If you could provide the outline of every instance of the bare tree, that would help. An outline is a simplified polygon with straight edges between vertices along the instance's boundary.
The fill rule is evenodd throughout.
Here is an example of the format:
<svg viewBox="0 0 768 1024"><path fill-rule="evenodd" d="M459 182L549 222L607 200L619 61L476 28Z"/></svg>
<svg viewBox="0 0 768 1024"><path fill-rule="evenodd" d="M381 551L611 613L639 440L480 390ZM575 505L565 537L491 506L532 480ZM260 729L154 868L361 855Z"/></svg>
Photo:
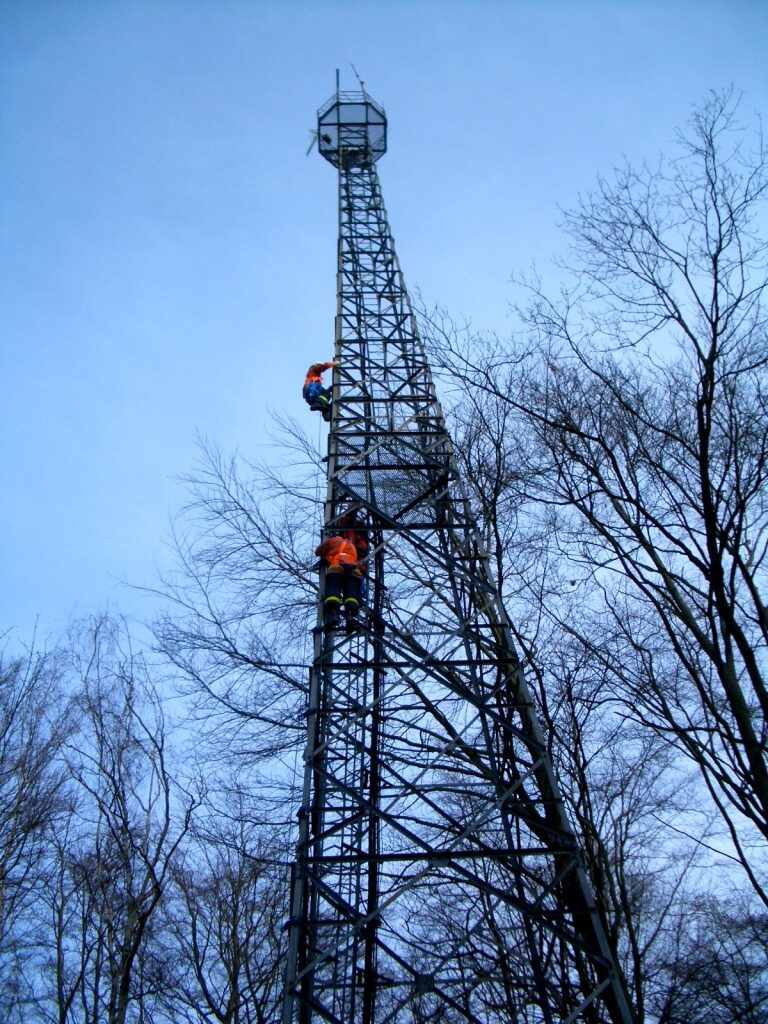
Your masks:
<svg viewBox="0 0 768 1024"><path fill-rule="evenodd" d="M592 619L589 588L572 580L573 566L553 547L550 511L530 506L513 430L515 415L511 404L483 390L468 391L452 414L456 452L494 562L529 678L534 685L557 778L581 841L595 892L601 902L640 1020L668 978L660 979L656 965L668 962L683 920L682 906L688 897L691 880L709 855L706 842L711 823L704 814L693 814L691 772L663 739L633 723L614 691L602 660L591 653L602 642L601 623ZM490 921L495 908L487 907L483 913ZM500 921L497 934L508 934Z"/></svg>
<svg viewBox="0 0 768 1024"><path fill-rule="evenodd" d="M274 830L264 825L255 795L245 792L239 781L208 807L205 816L197 822L173 871L173 891L164 908L167 962L177 964L163 999L171 1019L232 1024L266 1024L276 1019L281 991L285 906L288 883L286 836L279 840Z"/></svg>
<svg viewBox="0 0 768 1024"><path fill-rule="evenodd" d="M27 656L0 662L0 1012L6 1020L24 1005L28 992L25 964L34 941L31 909L39 891L46 881L46 850L53 829L67 811L67 797L61 765L56 761L63 737L57 715L61 707L61 664L56 652L44 653L32 651Z"/></svg>
<svg viewBox="0 0 768 1024"><path fill-rule="evenodd" d="M710 896L702 896L688 907L688 921L675 956L664 966L664 996L654 1008L656 1019L662 1024L760 1024L768 1013L768 915L764 912L755 912L743 895L735 892L727 901Z"/></svg>
<svg viewBox="0 0 768 1024"><path fill-rule="evenodd" d="M184 695L191 702L200 772L210 779L235 770L238 779L223 806L218 796L184 847L183 857L174 871L173 900L165 915L167 934L174 937L167 961L176 964L168 996L187 1020L257 1022L274 1020L282 981L278 966L289 895L288 865L293 858L296 771L306 731L305 709L307 677L316 612L316 557L322 506L318 485L319 455L296 424L282 423L280 470L238 458L226 459L213 445L201 443L201 465L188 480L192 498L174 527L178 570L164 579L162 593L171 603L171 612L155 624L159 651L175 667Z"/></svg>
<svg viewBox="0 0 768 1024"><path fill-rule="evenodd" d="M768 837L768 707L765 587L768 502L768 343L764 305L768 245L758 232L768 184L763 139L750 140L738 124L732 94L713 94L693 115L689 134L679 136L680 156L652 170L621 169L565 217L574 245L574 287L551 300L536 281L528 282L532 300L522 311L525 334L508 345L485 338L468 345L433 317L437 354L463 383L495 397L512 412L506 426L508 460L520 482L517 515L542 524L551 579L541 581L542 590L567 590L574 613L560 617L578 635L614 697L634 720L694 763L754 891L768 904L765 841Z"/></svg>
<svg viewBox="0 0 768 1024"><path fill-rule="evenodd" d="M198 801L174 780L167 743L168 735L162 703L146 665L131 650L120 624L101 618L76 637L71 650L78 686L70 698L68 717L72 730L62 754L77 799L71 817L49 849L53 883L39 900L47 910L50 940L41 957L42 972L56 985L40 991L36 1004L43 1019L66 1021L105 1021L122 1024L131 1019L147 1019L154 993L164 984L146 949L158 907L166 889L173 860Z"/></svg>
<svg viewBox="0 0 768 1024"><path fill-rule="evenodd" d="M188 481L193 496L176 525L175 541L179 570L165 578L162 594L171 602L171 612L155 624L159 651L177 668L186 696L191 698L200 728L200 743L210 739L206 755L212 763L223 756L250 772L256 789L273 802L273 813L286 821L293 815L292 774L284 768L285 758L292 759L305 738L304 700L316 605L315 548L319 539L320 496L316 491L319 456L294 425L284 424L281 469L225 458L211 445L201 445L202 465Z"/></svg>

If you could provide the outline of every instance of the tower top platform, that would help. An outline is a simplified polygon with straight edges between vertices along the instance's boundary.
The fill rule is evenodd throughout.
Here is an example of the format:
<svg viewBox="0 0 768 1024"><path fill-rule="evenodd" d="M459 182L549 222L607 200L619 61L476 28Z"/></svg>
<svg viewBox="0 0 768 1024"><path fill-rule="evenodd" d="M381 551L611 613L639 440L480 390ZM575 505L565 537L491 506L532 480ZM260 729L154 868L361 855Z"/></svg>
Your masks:
<svg viewBox="0 0 768 1024"><path fill-rule="evenodd" d="M321 155L335 166L344 169L371 166L385 153L387 124L385 112L365 91L350 92L337 90L330 100L318 110L318 145Z"/></svg>

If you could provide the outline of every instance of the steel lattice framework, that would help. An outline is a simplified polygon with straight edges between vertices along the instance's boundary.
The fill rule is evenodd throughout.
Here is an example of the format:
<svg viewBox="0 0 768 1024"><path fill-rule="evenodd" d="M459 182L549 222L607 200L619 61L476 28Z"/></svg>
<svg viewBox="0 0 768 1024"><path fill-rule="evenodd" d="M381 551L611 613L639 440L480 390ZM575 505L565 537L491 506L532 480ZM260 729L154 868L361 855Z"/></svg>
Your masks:
<svg viewBox="0 0 768 1024"><path fill-rule="evenodd" d="M333 533L347 509L354 507L369 540L368 593L357 633L323 630L320 604L310 679L304 785L293 884L283 1023L494 1022L633 1021L625 990L569 824L491 569L452 458L451 445L396 255L374 162L386 149L386 115L365 92L337 92L319 112L318 142L321 154L338 168L340 214L334 396L328 446L325 534Z"/></svg>

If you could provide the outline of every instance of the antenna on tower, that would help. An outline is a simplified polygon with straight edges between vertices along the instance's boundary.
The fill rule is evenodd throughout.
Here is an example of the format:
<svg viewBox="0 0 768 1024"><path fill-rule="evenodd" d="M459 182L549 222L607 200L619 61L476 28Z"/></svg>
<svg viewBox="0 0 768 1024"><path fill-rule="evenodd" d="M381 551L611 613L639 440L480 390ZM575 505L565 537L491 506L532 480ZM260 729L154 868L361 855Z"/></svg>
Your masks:
<svg viewBox="0 0 768 1024"><path fill-rule="evenodd" d="M318 131L314 129L310 129L311 140L305 154L307 156L309 156L311 152L318 142Z"/></svg>
<svg viewBox="0 0 768 1024"><path fill-rule="evenodd" d="M361 91L365 94L364 82L358 72L354 65L355 64L351 64L352 69L359 83Z"/></svg>

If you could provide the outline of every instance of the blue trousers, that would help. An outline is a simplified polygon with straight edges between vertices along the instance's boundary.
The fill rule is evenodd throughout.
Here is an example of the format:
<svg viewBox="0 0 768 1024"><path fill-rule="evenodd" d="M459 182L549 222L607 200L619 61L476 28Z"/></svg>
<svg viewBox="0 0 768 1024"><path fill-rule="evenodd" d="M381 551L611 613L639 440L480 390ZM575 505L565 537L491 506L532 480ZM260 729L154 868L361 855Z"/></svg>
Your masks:
<svg viewBox="0 0 768 1024"><path fill-rule="evenodd" d="M331 393L330 389L323 388L319 382L315 381L311 381L303 387L303 396L306 402L313 408L326 408L330 406L331 402Z"/></svg>

